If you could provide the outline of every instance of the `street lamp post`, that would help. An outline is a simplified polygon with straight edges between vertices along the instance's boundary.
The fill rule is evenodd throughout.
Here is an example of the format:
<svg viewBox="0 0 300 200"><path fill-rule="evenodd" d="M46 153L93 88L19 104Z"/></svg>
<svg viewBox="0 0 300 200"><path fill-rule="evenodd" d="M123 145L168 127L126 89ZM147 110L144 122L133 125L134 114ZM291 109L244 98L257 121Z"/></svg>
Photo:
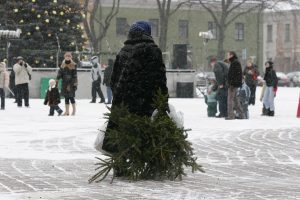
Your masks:
<svg viewBox="0 0 300 200"><path fill-rule="evenodd" d="M213 39L213 35L210 29L209 31L205 32L199 32L199 37L203 39L203 45L202 56L203 54L202 61L202 67L203 71L205 69L204 62L205 59L207 55L207 44L209 40Z"/></svg>
<svg viewBox="0 0 300 200"><path fill-rule="evenodd" d="M57 47L56 62L56 66L58 69L59 65L59 59L60 47L60 43L58 35L56 33Z"/></svg>

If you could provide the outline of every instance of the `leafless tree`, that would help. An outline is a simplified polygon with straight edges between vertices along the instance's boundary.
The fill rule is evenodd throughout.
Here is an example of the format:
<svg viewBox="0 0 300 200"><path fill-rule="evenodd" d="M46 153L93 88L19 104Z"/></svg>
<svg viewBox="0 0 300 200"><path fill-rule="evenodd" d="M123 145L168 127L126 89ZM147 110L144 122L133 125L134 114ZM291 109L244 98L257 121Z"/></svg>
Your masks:
<svg viewBox="0 0 300 200"><path fill-rule="evenodd" d="M258 18L260 17L263 10L267 8L275 7L278 3L283 2L289 3L291 4L295 4L295 0L191 0L190 2L193 4L198 4L202 6L211 16L215 22L218 32L218 51L217 56L220 58L224 58L224 43L226 35L226 31L229 25L233 22L239 17L248 13L253 12L259 12Z"/></svg>
<svg viewBox="0 0 300 200"><path fill-rule="evenodd" d="M85 17L83 22L85 31L90 42L93 48L94 52L98 52L101 48L102 41L103 39L106 35L112 19L118 14L119 10L120 0L112 0L112 5L108 13L104 15L102 1L100 0L85 0L83 5L84 15Z"/></svg>
<svg viewBox="0 0 300 200"><path fill-rule="evenodd" d="M159 46L163 52L166 51L167 43L167 37L169 20L174 13L181 7L189 2L188 0L183 0L175 2L172 3L172 0L156 0L158 7L159 15L160 19L159 24L160 22L159 29ZM174 7L171 5L175 5Z"/></svg>

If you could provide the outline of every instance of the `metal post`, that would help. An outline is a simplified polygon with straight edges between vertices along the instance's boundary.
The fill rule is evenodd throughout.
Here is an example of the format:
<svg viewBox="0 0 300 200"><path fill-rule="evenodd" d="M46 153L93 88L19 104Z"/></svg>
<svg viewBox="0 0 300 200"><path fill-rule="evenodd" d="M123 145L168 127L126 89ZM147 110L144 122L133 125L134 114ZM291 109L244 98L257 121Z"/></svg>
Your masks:
<svg viewBox="0 0 300 200"><path fill-rule="evenodd" d="M56 33L57 45L57 49L56 62L56 66L58 69L59 65L59 60L60 46L59 38L57 34Z"/></svg>

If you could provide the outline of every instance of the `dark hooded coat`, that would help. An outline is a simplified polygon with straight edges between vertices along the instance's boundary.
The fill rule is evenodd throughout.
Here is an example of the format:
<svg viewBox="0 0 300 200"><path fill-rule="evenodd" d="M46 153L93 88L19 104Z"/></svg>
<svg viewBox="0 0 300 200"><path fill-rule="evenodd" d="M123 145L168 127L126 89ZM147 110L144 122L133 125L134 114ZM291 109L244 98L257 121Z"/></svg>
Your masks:
<svg viewBox="0 0 300 200"><path fill-rule="evenodd" d="M234 56L229 59L230 61L230 65L228 73L228 85L231 86L238 88L242 86L242 81L243 75L242 68L241 64L236 56Z"/></svg>
<svg viewBox="0 0 300 200"><path fill-rule="evenodd" d="M150 117L155 109L153 106L153 100L159 88L164 95L168 95L168 92L165 66L162 57L162 52L154 42L152 37L142 32L139 32L134 34L129 34L128 39L124 44L124 46L118 54L115 61L111 78L111 86L113 94L112 108L116 106L124 105L128 107L129 112L142 116L146 116ZM116 147L110 145L106 136L103 142L103 149L112 153L117 151ZM116 125L110 121L108 123L107 129L113 129Z"/></svg>

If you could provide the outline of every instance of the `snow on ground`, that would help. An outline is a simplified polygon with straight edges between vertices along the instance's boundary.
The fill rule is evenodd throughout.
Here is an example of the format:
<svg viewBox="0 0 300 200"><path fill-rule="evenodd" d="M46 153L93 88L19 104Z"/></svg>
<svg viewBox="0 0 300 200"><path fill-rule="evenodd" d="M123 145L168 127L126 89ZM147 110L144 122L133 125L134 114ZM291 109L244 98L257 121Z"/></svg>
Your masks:
<svg viewBox="0 0 300 200"><path fill-rule="evenodd" d="M300 148L300 119L296 117L299 95L299 88L279 88L275 103L276 109L274 118L261 116L262 103L257 100L256 106L250 106L250 119L227 121L223 119L211 118L206 117L206 106L203 99L199 98L191 99L170 99L170 103L183 112L185 119L185 127L192 129L188 139L192 142L195 149L195 153L206 170L205 174L197 173L193 174L188 171L188 175L180 182L164 182L144 181L132 183L116 179L111 186L108 180L98 184L87 184L87 180L93 173L95 157L100 155L92 147L98 129L104 121L103 113L108 111L103 104L90 104L88 100L77 100L77 115L68 117L48 116L48 107L43 105L43 100L37 99L30 99L30 108L17 108L12 99L7 99L6 111L0 111L0 200L17 199L132 199L248 199L300 199ZM260 94L259 87L256 95Z"/></svg>

